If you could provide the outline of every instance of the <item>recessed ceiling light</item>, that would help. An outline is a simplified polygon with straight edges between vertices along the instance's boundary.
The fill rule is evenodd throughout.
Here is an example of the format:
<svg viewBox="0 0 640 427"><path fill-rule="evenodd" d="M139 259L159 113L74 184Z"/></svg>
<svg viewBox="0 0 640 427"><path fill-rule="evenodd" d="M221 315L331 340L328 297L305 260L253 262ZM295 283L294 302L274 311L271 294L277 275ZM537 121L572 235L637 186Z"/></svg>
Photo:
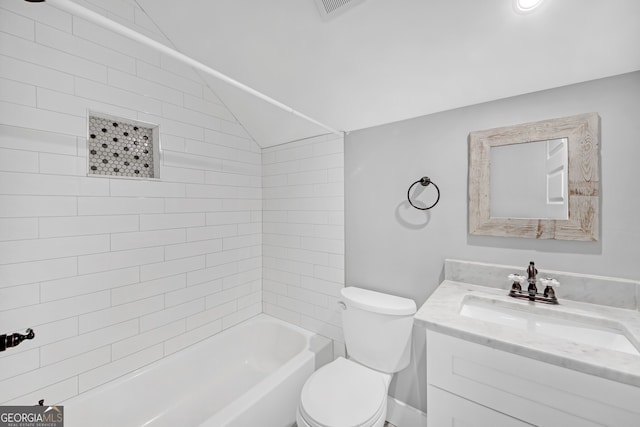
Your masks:
<svg viewBox="0 0 640 427"><path fill-rule="evenodd" d="M530 12L539 7L543 0L513 0L514 7L517 12L522 13L526 13Z"/></svg>

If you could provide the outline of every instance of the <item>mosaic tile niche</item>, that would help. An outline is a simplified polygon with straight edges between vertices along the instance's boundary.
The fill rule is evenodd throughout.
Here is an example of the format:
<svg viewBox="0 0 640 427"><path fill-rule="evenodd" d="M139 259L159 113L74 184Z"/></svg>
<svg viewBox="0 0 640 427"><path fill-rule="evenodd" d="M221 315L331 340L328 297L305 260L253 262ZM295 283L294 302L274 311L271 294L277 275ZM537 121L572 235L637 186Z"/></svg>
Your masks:
<svg viewBox="0 0 640 427"><path fill-rule="evenodd" d="M97 175L140 178L158 178L158 156L157 127L150 125L90 114L89 119L88 158L88 175Z"/></svg>

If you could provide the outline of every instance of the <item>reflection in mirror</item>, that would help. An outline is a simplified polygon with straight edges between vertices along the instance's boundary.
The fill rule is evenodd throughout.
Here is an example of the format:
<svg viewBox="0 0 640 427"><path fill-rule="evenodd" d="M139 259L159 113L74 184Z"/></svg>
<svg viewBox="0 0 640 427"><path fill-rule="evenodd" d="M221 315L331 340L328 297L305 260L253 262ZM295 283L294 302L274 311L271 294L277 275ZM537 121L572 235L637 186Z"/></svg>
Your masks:
<svg viewBox="0 0 640 427"><path fill-rule="evenodd" d="M599 240L600 173L599 147L600 141L600 120L596 112L574 116L472 132L469 135L468 205L469 233L473 235L503 236L528 238L595 241Z"/></svg>
<svg viewBox="0 0 640 427"><path fill-rule="evenodd" d="M491 147L491 179L491 218L527 218L568 219L568 138L559 138L551 140L497 146Z"/></svg>

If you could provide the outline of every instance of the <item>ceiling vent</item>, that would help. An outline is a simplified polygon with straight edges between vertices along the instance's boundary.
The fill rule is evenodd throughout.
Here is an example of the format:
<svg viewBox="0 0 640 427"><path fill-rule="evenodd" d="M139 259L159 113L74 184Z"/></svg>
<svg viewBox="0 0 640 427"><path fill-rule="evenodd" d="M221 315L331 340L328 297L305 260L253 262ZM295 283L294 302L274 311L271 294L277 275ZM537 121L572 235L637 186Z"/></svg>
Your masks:
<svg viewBox="0 0 640 427"><path fill-rule="evenodd" d="M325 19L330 19L341 14L350 9L363 2L365 0L315 0L321 15Z"/></svg>

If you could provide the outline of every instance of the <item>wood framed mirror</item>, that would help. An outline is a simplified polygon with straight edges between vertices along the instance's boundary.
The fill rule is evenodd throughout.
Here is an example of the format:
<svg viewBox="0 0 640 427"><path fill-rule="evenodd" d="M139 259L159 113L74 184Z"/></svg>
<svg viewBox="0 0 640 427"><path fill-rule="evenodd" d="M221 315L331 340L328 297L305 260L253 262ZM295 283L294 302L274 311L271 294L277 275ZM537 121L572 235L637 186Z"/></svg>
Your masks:
<svg viewBox="0 0 640 427"><path fill-rule="evenodd" d="M480 235L562 240L599 241L600 169L600 119L596 112L573 116L473 132L469 134L468 208L469 234ZM501 164L500 170L492 171L492 158L495 165ZM527 206L535 199L535 206Z"/></svg>

